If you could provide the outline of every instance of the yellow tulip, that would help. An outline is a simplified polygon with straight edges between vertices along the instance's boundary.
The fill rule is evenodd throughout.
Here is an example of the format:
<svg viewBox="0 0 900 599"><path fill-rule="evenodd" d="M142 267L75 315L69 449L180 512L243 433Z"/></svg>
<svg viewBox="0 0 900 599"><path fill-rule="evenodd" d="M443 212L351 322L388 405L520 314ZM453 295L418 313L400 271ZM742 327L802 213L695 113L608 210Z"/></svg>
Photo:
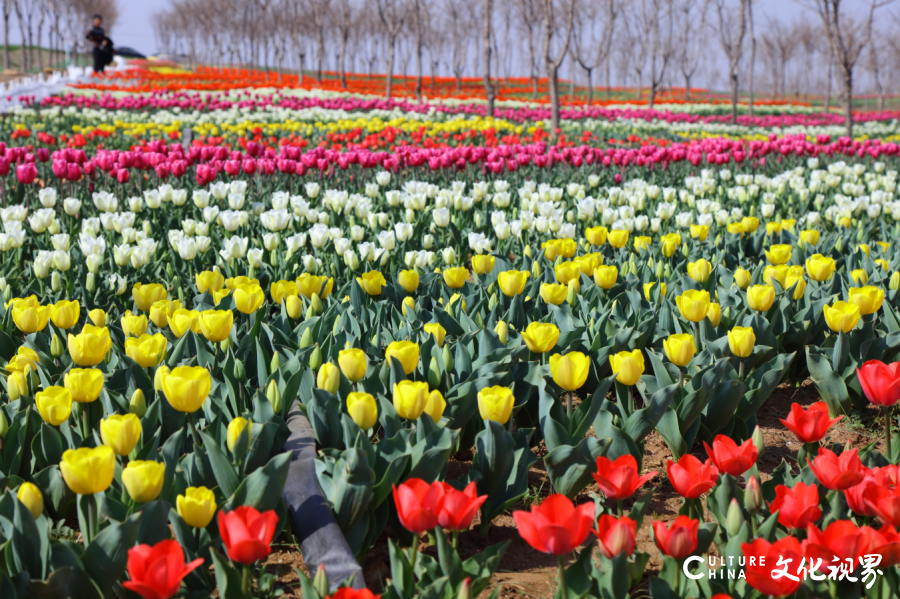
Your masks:
<svg viewBox="0 0 900 599"><path fill-rule="evenodd" d="M461 300L460 305L464 313L467 309L467 305L465 299L461 295L457 293L452 295L450 299L447 303L447 310L456 302ZM441 298L441 303L443 303L443 298Z"/></svg>
<svg viewBox="0 0 900 599"><path fill-rule="evenodd" d="M759 219L755 217L749 216L745 216L741 221L742 228L745 233L750 233L755 232L759 225Z"/></svg>
<svg viewBox="0 0 900 599"><path fill-rule="evenodd" d="M154 303L167 298L167 290L163 285L155 283L149 284L136 283L133 287L132 293L133 299L139 310L148 312Z"/></svg>
<svg viewBox="0 0 900 599"><path fill-rule="evenodd" d="M838 301L833 306L823 305L824 316L827 324L834 332L842 331L847 334L855 327L860 317L860 310L859 306L853 303Z"/></svg>
<svg viewBox="0 0 900 599"><path fill-rule="evenodd" d="M399 283L407 293L413 293L419 287L419 273L415 270L402 270L399 274Z"/></svg>
<svg viewBox="0 0 900 599"><path fill-rule="evenodd" d="M378 413L378 409L376 400L371 394L363 392L350 392L347 397L347 411L351 418L361 430L370 430L377 423Z"/></svg>
<svg viewBox="0 0 900 599"><path fill-rule="evenodd" d="M160 363L165 356L167 345L167 340L162 334L158 333L153 335L145 334L138 338L132 337L126 338L124 346L126 355L143 368L148 368L156 366Z"/></svg>
<svg viewBox="0 0 900 599"><path fill-rule="evenodd" d="M419 355L419 344L409 341L402 340L400 341L395 341L389 344L385 352L385 360L391 365L391 358L395 358L399 360L406 375L412 374L418 365Z"/></svg>
<svg viewBox="0 0 900 599"><path fill-rule="evenodd" d="M7 391L10 401L15 401L23 395L27 395L29 393L27 380L22 372L11 372L7 378Z"/></svg>
<svg viewBox="0 0 900 599"><path fill-rule="evenodd" d="M218 291L212 292L213 299L214 301L214 305L217 306L227 297L233 293L234 289L230 288L226 288Z"/></svg>
<svg viewBox="0 0 900 599"><path fill-rule="evenodd" d="M818 244L819 238L819 231L815 230L805 230L800 232L799 236L801 241L806 244L814 246Z"/></svg>
<svg viewBox="0 0 900 599"><path fill-rule="evenodd" d="M217 508L214 492L202 486L200 487L188 487L183 495L178 495L176 499L176 506L178 515L183 519L185 523L194 528L206 528L212 520Z"/></svg>
<svg viewBox="0 0 900 599"><path fill-rule="evenodd" d="M727 232L733 234L743 236L744 232L743 224L740 222L735 222L727 225L726 228Z"/></svg>
<svg viewBox="0 0 900 599"><path fill-rule="evenodd" d="M775 265L781 265L786 263L790 260L792 253L792 246L787 244L777 244L771 246L765 253L769 262Z"/></svg>
<svg viewBox="0 0 900 599"><path fill-rule="evenodd" d="M498 323L495 328L495 332L496 332L502 344L506 345L508 338L508 326L506 322L501 320Z"/></svg>
<svg viewBox="0 0 900 599"><path fill-rule="evenodd" d="M415 310L416 306L415 300L412 296L408 296L403 299L401 306L402 315L406 316L408 313L408 308Z"/></svg>
<svg viewBox="0 0 900 599"><path fill-rule="evenodd" d="M469 276L469 271L464 267L453 267L443 270L443 279L446 285L453 289L459 289L463 287Z"/></svg>
<svg viewBox="0 0 900 599"><path fill-rule="evenodd" d="M544 353L549 351L555 347L560 334L559 328L555 325L550 323L532 322L520 334L529 350L534 353Z"/></svg>
<svg viewBox="0 0 900 599"><path fill-rule="evenodd" d="M250 278L246 276L237 276L231 278L225 279L224 284L225 288L232 290L241 285L246 284L252 284L259 285L260 281L255 278Z"/></svg>
<svg viewBox="0 0 900 599"><path fill-rule="evenodd" d="M168 325L170 330L176 337L180 338L189 330L197 333L201 333L200 322L200 313L195 310L182 309L177 310L168 320Z"/></svg>
<svg viewBox="0 0 900 599"><path fill-rule="evenodd" d="M126 456L131 453L141 437L142 429L140 421L136 415L129 413L124 415L113 414L100 421L100 432L104 445L111 447L116 455Z"/></svg>
<svg viewBox="0 0 900 599"><path fill-rule="evenodd" d="M78 403L89 403L95 401L103 390L104 380L103 372L98 369L91 368L89 369L71 368L65 375L64 380L65 386L71 394L73 400Z"/></svg>
<svg viewBox="0 0 900 599"><path fill-rule="evenodd" d="M695 281L700 283L704 283L709 279L712 269L712 265L705 259L701 258L695 262L689 262L687 268L688 276Z"/></svg>
<svg viewBox="0 0 900 599"><path fill-rule="evenodd" d="M649 250L652 240L649 236L636 236L633 243L634 251L639 252L643 249Z"/></svg>
<svg viewBox="0 0 900 599"><path fill-rule="evenodd" d="M60 300L55 304L50 306L50 317L55 326L62 329L66 329L70 328L76 324L80 316L80 304L77 300L73 301Z"/></svg>
<svg viewBox="0 0 900 599"><path fill-rule="evenodd" d="M862 243L857 245L857 250L858 250L866 254L866 256L870 256L870 249L868 245L866 244L862 244Z"/></svg>
<svg viewBox="0 0 900 599"><path fill-rule="evenodd" d="M429 415L435 423L439 422L446 407L446 402L439 390L431 390L427 397L423 413Z"/></svg>
<svg viewBox="0 0 900 599"><path fill-rule="evenodd" d="M202 335L208 340L214 342L221 342L229 337L233 327L234 317L232 310L206 310L199 313L199 322Z"/></svg>
<svg viewBox="0 0 900 599"><path fill-rule="evenodd" d="M666 258L672 257L677 250L681 242L680 235L674 234L667 234L661 238L661 251Z"/></svg>
<svg viewBox="0 0 900 599"><path fill-rule="evenodd" d="M860 288L850 288L848 294L850 302L858 306L862 316L876 313L882 306L884 299L884 290L878 287L868 285Z"/></svg>
<svg viewBox="0 0 900 599"><path fill-rule="evenodd" d="M889 263L885 260L879 258L874 261L877 265L881 267L884 272L888 272L890 267Z"/></svg>
<svg viewBox="0 0 900 599"><path fill-rule="evenodd" d="M579 279L581 275L581 270L579 265L571 261L565 261L567 262L562 262L557 265L554 270L557 281L566 286L570 280Z"/></svg>
<svg viewBox="0 0 900 599"><path fill-rule="evenodd" d="M676 303L679 310L683 317L692 322L700 322L705 318L709 310L710 303L710 296L708 292L704 290L687 290L681 295L676 297Z"/></svg>
<svg viewBox="0 0 900 599"><path fill-rule="evenodd" d="M643 285L644 295L646 300L651 301L651 297L652 289L656 282L648 282ZM667 289L666 283L662 282L660 289L660 295L661 297L666 295Z"/></svg>
<svg viewBox="0 0 900 599"><path fill-rule="evenodd" d="M122 472L122 481L129 495L136 503L141 504L156 500L161 492L165 476L165 464L153 461L134 460L129 463Z"/></svg>
<svg viewBox="0 0 900 599"><path fill-rule="evenodd" d="M472 262L473 270L480 275L491 273L495 265L495 257L488 254L477 254L472 257Z"/></svg>
<svg viewBox="0 0 900 599"><path fill-rule="evenodd" d="M489 420L497 422L502 425L506 424L511 416L515 401L511 388L500 386L492 386L480 390L477 395L479 412L482 419L486 421Z"/></svg>
<svg viewBox="0 0 900 599"><path fill-rule="evenodd" d="M178 411L191 414L201 408L211 389L211 377L209 372L206 368L198 366L178 366L161 378L161 388L171 406Z"/></svg>
<svg viewBox="0 0 900 599"><path fill-rule="evenodd" d="M95 366L104 360L106 355L112 346L112 341L107 327L96 327L90 324L85 324L79 336L68 334L68 349L74 363L80 366Z"/></svg>
<svg viewBox="0 0 900 599"><path fill-rule="evenodd" d="M340 369L331 362L325 362L319 369L317 376L317 387L326 391L332 394L336 394L340 385Z"/></svg>
<svg viewBox="0 0 900 599"><path fill-rule="evenodd" d="M540 296L546 303L556 305L561 305L566 299L568 291L568 286L563 284L543 283L540 286Z"/></svg>
<svg viewBox="0 0 900 599"><path fill-rule="evenodd" d="M705 225L696 225L692 224L690 227L690 234L692 238L697 239L702 242L706 240L708 236L709 232L709 226Z"/></svg>
<svg viewBox="0 0 900 599"><path fill-rule="evenodd" d="M734 283L739 289L743 290L747 289L750 285L751 281L751 274L747 270L742 268L738 268L734 273Z"/></svg>
<svg viewBox="0 0 900 599"><path fill-rule="evenodd" d="M607 241L608 233L607 229L602 226L597 226L593 227L587 228L585 234L588 241L592 246L601 246Z"/></svg>
<svg viewBox="0 0 900 599"><path fill-rule="evenodd" d="M161 300L154 303L150 308L149 315L150 320L159 328L163 328L168 326L168 319L176 310L184 308L179 300Z"/></svg>
<svg viewBox="0 0 900 599"><path fill-rule="evenodd" d="M801 299L804 295L806 287L806 281L801 277L789 275L786 279L785 284L785 288L786 290L794 287L792 297L795 301Z"/></svg>
<svg viewBox="0 0 900 599"><path fill-rule="evenodd" d="M224 276L220 272L214 271L203 271L195 275L195 282L199 292L202 294L208 291L212 294L213 292L221 290L225 284Z"/></svg>
<svg viewBox="0 0 900 599"><path fill-rule="evenodd" d="M34 484L30 482L25 482L20 485L16 497L29 511L35 520L42 515L44 506L43 497L39 488Z"/></svg>
<svg viewBox="0 0 900 599"><path fill-rule="evenodd" d="M377 271L372 271L363 273L361 277L356 277L356 280L359 285L368 295L377 296L381 294L382 286L386 284L386 281L381 273Z"/></svg>
<svg viewBox="0 0 900 599"><path fill-rule="evenodd" d="M773 265L767 265L764 270L763 274L763 278L767 285L774 286L773 280L778 281L782 288L784 288L788 272L788 267L785 265L771 266Z"/></svg>
<svg viewBox="0 0 900 599"><path fill-rule="evenodd" d="M618 270L616 266L613 265L609 266L600 266L595 269L594 274L594 279L596 284L603 289L610 289L616 284L618 275Z"/></svg>
<svg viewBox="0 0 900 599"><path fill-rule="evenodd" d="M696 348L692 334L673 334L663 341L665 354L672 363L680 367L684 367L688 365L695 355Z"/></svg>
<svg viewBox="0 0 900 599"><path fill-rule="evenodd" d="M424 412L429 393L427 382L402 381L394 385L393 390L393 404L395 409L400 417L410 420L417 420Z"/></svg>
<svg viewBox="0 0 900 599"><path fill-rule="evenodd" d="M527 271L509 270L498 274L498 285L503 293L508 297L512 297L521 294L524 290L528 279L531 273Z"/></svg>
<svg viewBox="0 0 900 599"><path fill-rule="evenodd" d="M58 426L69 418L71 413L73 400L70 391L64 387L51 386L35 394L35 404L42 419L48 424L52 426Z"/></svg>
<svg viewBox="0 0 900 599"><path fill-rule="evenodd" d="M279 304L288 296L294 295L294 296L298 295L297 285L294 281L280 280L270 285L270 294L274 303Z"/></svg>
<svg viewBox="0 0 900 599"><path fill-rule="evenodd" d="M792 231L796 223L796 219L783 219L781 222L782 229L788 231Z"/></svg>
<svg viewBox="0 0 900 599"><path fill-rule="evenodd" d="M566 238L562 239L556 239L551 242L556 248L559 255L565 258L572 258L577 250L577 244L572 238Z"/></svg>
<svg viewBox="0 0 900 599"><path fill-rule="evenodd" d="M617 374L617 381L627 386L632 386L637 383L643 373L645 368L643 355L641 350L637 349L632 351L622 351L610 356L610 364L613 372Z"/></svg>
<svg viewBox="0 0 900 599"><path fill-rule="evenodd" d="M363 379L367 373L368 361L365 352L358 348L350 348L352 349L340 350L338 357L338 363L342 373L351 383L355 383Z"/></svg>
<svg viewBox="0 0 900 599"><path fill-rule="evenodd" d="M782 228L781 222L767 222L766 225L766 229L767 235L772 235L777 234L781 232Z"/></svg>
<svg viewBox="0 0 900 599"><path fill-rule="evenodd" d="M101 327L106 326L106 322L107 316L105 311L100 308L89 311L88 317L95 326Z"/></svg>
<svg viewBox="0 0 900 599"><path fill-rule="evenodd" d="M564 355L556 353L550 356L549 363L552 377L554 382L561 388L567 391L573 391L582 387L585 383L590 370L590 359L582 353L575 351Z"/></svg>
<svg viewBox="0 0 900 599"><path fill-rule="evenodd" d="M51 310L50 306L31 306L19 307L14 305L12 309L12 317L15 324L20 331L27 334L42 331L47 325L51 314Z"/></svg>
<svg viewBox="0 0 900 599"><path fill-rule="evenodd" d="M148 325L148 320L146 315L135 315L129 310L123 314L120 320L121 327L125 336L136 336L138 337L146 332Z"/></svg>
<svg viewBox="0 0 900 599"><path fill-rule="evenodd" d="M775 292L774 288L766 285L754 285L747 290L747 300L750 308L760 312L764 312L771 308L775 298Z"/></svg>
<svg viewBox="0 0 900 599"><path fill-rule="evenodd" d="M865 285L868 281L868 276L867 272L863 269L856 269L851 271L851 277L854 283L859 284Z"/></svg>
<svg viewBox="0 0 900 599"><path fill-rule="evenodd" d="M333 280L323 276L318 276L307 273L303 273L296 279L295 283L298 294L310 299L315 294L319 295L320 299L326 298L330 293ZM381 273L374 272L363 274L364 279L368 275L371 277L380 277L380 283L378 288L380 294L380 286L386 283Z"/></svg>
<svg viewBox="0 0 900 599"><path fill-rule="evenodd" d="M607 240L612 247L619 249L625 246L628 240L629 236L629 232L626 230L613 230L608 233Z"/></svg>
<svg viewBox="0 0 900 599"><path fill-rule="evenodd" d="M721 320L721 309L720 304L716 303L710 303L708 311L706 316L710 321L714 327L718 326Z"/></svg>
<svg viewBox="0 0 900 599"><path fill-rule="evenodd" d="M882 241L875 241L876 245L878 245L882 252L887 252L890 246L890 243Z"/></svg>
<svg viewBox="0 0 900 599"><path fill-rule="evenodd" d="M257 311L262 305L265 299L265 295L261 287L258 285L245 284L238 287L233 290L235 305L238 310L244 314L251 314Z"/></svg>
<svg viewBox="0 0 900 599"><path fill-rule="evenodd" d="M154 391L159 392L163 390L162 383L164 379L171 371L168 366L163 364L157 368L154 374Z"/></svg>
<svg viewBox="0 0 900 599"><path fill-rule="evenodd" d="M439 348L443 346L444 340L446 334L446 330L438 323L430 323L423 326L425 332L433 335Z"/></svg>
<svg viewBox="0 0 900 599"><path fill-rule="evenodd" d="M59 465L60 472L67 486L75 493L81 495L88 495L105 491L110 485L114 477L116 464L115 454L110 447L104 445L93 448L83 448L66 450Z"/></svg>
<svg viewBox="0 0 900 599"><path fill-rule="evenodd" d="M756 341L754 330L750 327L736 326L727 333L727 337L729 348L732 354L739 358L745 358L751 355Z"/></svg>
<svg viewBox="0 0 900 599"><path fill-rule="evenodd" d="M806 268L810 278L815 281L820 282L828 280L832 275L836 269L836 265L833 258L824 256L821 254L816 254L805 260Z"/></svg>
<svg viewBox="0 0 900 599"><path fill-rule="evenodd" d="M235 447L243 431L247 428L247 448L249 448L252 437L252 422L242 417L237 417L232 419L227 428L226 435L226 444L229 451L234 455Z"/></svg>

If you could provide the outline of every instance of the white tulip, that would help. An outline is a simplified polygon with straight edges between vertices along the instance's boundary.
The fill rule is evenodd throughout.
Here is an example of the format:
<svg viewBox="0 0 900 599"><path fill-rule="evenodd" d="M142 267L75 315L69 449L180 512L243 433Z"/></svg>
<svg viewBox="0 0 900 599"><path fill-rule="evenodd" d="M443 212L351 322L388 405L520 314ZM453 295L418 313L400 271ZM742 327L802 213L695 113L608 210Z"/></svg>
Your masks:
<svg viewBox="0 0 900 599"><path fill-rule="evenodd" d="M192 193L192 199L195 206L199 209L203 209L209 206L210 200L210 193L205 190L194 190Z"/></svg>
<svg viewBox="0 0 900 599"><path fill-rule="evenodd" d="M55 188L51 188L47 187L39 190L38 194L39 200L43 207L48 208L52 208L56 205L57 199L57 192Z"/></svg>
<svg viewBox="0 0 900 599"><path fill-rule="evenodd" d="M81 206L81 200L74 198L66 198L63 202L63 207L66 214L70 216L75 216L79 213Z"/></svg>

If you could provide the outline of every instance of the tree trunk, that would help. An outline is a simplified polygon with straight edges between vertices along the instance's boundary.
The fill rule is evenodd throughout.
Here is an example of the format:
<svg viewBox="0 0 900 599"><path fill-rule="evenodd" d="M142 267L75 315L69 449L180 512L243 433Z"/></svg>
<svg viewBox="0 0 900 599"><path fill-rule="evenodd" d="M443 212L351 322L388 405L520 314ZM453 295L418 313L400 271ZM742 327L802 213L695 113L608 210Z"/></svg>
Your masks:
<svg viewBox="0 0 900 599"><path fill-rule="evenodd" d="M649 110L653 110L655 102L656 93L657 87L655 81L651 81L650 92L648 106Z"/></svg>
<svg viewBox="0 0 900 599"><path fill-rule="evenodd" d="M587 101L587 105L590 107L592 104L593 93L592 78L592 69L585 69L587 74L588 97Z"/></svg>
<svg viewBox="0 0 900 599"><path fill-rule="evenodd" d="M10 57L9 34L9 15L8 10L4 14L4 68L8 71L10 68Z"/></svg>
<svg viewBox="0 0 900 599"><path fill-rule="evenodd" d="M610 53L607 54L605 69L605 77L606 97L609 101L611 97L611 60Z"/></svg>
<svg viewBox="0 0 900 599"><path fill-rule="evenodd" d="M455 73L456 79L456 92L457 94L461 94L461 71L457 70Z"/></svg>
<svg viewBox="0 0 900 599"><path fill-rule="evenodd" d="M831 95L832 90L833 68L833 49L830 49L829 59L827 73L827 78L826 93L824 109L825 113L830 111Z"/></svg>
<svg viewBox="0 0 900 599"><path fill-rule="evenodd" d="M560 123L560 109L559 100L558 77L558 69L548 62L547 66L549 91L551 106L551 133L554 140L556 139Z"/></svg>
<svg viewBox="0 0 900 599"><path fill-rule="evenodd" d="M691 75L684 75L685 83L685 101L690 103L691 99Z"/></svg>
<svg viewBox="0 0 900 599"><path fill-rule="evenodd" d="M485 0L484 13L483 45L484 49L484 83L487 101L487 116L493 117L494 111L494 92L490 76L491 49L490 40L491 32L492 0Z"/></svg>
<svg viewBox="0 0 900 599"><path fill-rule="evenodd" d="M387 98L391 98L392 92L392 83L395 54L395 36L389 36L388 45L389 43L388 61L386 94Z"/></svg>
<svg viewBox="0 0 900 599"><path fill-rule="evenodd" d="M848 68L844 68L844 82L846 98L845 117L846 135L851 138L853 133L852 110L852 70Z"/></svg>
<svg viewBox="0 0 900 599"><path fill-rule="evenodd" d="M347 86L346 77L345 62L347 39L346 35L342 34L341 37L340 53L339 58L339 65L341 81L341 85L344 90Z"/></svg>
<svg viewBox="0 0 900 599"><path fill-rule="evenodd" d="M321 84L322 82L323 61L324 49L324 36L322 31L320 28L319 35L317 41L317 83Z"/></svg>
<svg viewBox="0 0 900 599"><path fill-rule="evenodd" d="M738 89L738 63L736 61L732 63L731 74L731 88L732 120L732 124L737 124L737 115Z"/></svg>

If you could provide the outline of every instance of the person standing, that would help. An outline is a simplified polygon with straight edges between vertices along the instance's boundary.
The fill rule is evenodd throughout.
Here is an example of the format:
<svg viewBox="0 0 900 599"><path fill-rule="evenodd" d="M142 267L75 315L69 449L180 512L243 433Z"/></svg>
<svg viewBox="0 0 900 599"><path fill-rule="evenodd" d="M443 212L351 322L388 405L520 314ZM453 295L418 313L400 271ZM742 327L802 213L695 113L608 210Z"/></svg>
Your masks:
<svg viewBox="0 0 900 599"><path fill-rule="evenodd" d="M103 20L101 15L95 14L93 18L93 26L88 32L86 37L94 46L92 52L94 62L93 71L96 73L102 73L107 65L111 63L113 50L112 49L112 42L105 34L102 24Z"/></svg>

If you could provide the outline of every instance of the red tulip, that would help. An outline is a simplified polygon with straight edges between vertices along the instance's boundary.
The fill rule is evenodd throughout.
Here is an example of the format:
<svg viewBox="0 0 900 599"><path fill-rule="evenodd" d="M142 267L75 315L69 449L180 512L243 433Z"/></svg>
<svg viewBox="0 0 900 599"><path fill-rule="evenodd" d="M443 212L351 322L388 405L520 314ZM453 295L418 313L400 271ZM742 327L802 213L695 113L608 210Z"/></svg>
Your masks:
<svg viewBox="0 0 900 599"><path fill-rule="evenodd" d="M613 461L603 456L597 458L596 465L598 472L592 475L600 488L609 499L616 500L622 500L631 497L640 487L658 473L654 471L640 476L635 458L631 454L626 454Z"/></svg>
<svg viewBox="0 0 900 599"><path fill-rule="evenodd" d="M325 599L380 599L380 595L376 595L367 589L354 589L350 587L341 587Z"/></svg>
<svg viewBox="0 0 900 599"><path fill-rule="evenodd" d="M874 516L875 512L865 500L865 494L869 487L875 486L878 487L882 486L878 482L874 473L868 472L860 483L844 491L844 495L848 505L855 515L870 517Z"/></svg>
<svg viewBox="0 0 900 599"><path fill-rule="evenodd" d="M407 530L416 534L420 534L436 527L438 522L435 510L439 500L444 492L444 488L439 484L429 484L418 478L408 480L399 486L394 485L393 490L394 499L400 521Z"/></svg>
<svg viewBox="0 0 900 599"><path fill-rule="evenodd" d="M687 499L696 499L716 485L718 478L718 471L708 458L704 463L692 455L686 453L676 462L668 460L666 466L668 478L678 494Z"/></svg>
<svg viewBox="0 0 900 599"><path fill-rule="evenodd" d="M900 562L900 533L893 527L886 525L879 530L875 530L867 526L860 527L860 532L863 533L866 545L860 552L864 555L877 554L883 556L878 567L890 567Z"/></svg>
<svg viewBox="0 0 900 599"><path fill-rule="evenodd" d="M896 527L900 526L900 487L889 489L875 485L871 485L865 490L863 495L865 502L883 524Z"/></svg>
<svg viewBox="0 0 900 599"><path fill-rule="evenodd" d="M793 489L783 485L778 485L775 490L776 496L769 506L771 512L779 511L778 522L789 529L802 529L812 522L817 521L822 515L819 503L818 485L807 485L801 481L794 485Z"/></svg>
<svg viewBox="0 0 900 599"><path fill-rule="evenodd" d="M269 555L271 551L270 545L278 523L278 517L274 510L269 510L261 513L253 507L247 506L241 506L230 512L226 513L220 511L218 517L218 528L229 557L232 561L245 565L249 565Z"/></svg>
<svg viewBox="0 0 900 599"><path fill-rule="evenodd" d="M595 508L593 503L585 503L575 507L571 500L560 494L554 494L546 498L540 505L532 507L530 511L514 511L513 516L522 538L535 549L541 552L559 556L569 553L584 542L590 532L590 528L594 521Z"/></svg>
<svg viewBox="0 0 900 599"><path fill-rule="evenodd" d="M192 571L202 564L204 560L199 558L186 564L182 547L174 540L164 540L153 546L145 545L138 545L128 550L127 570L130 580L121 583L124 587L146 599L171 599L179 590L183 579Z"/></svg>
<svg viewBox="0 0 900 599"><path fill-rule="evenodd" d="M871 472L880 486L887 487L896 487L900 481L900 466L889 464L885 466L872 469Z"/></svg>
<svg viewBox="0 0 900 599"><path fill-rule="evenodd" d="M744 573L748 584L765 596L783 597L794 593L801 584L803 577L799 572L800 564L803 559L803 552L799 541L794 537L785 537L772 544L760 537L751 543L742 543L742 551L745 557ZM787 561L788 572L798 580L793 580L787 576L773 577L773 571L781 571L785 567L777 565L782 558Z"/></svg>
<svg viewBox="0 0 900 599"><path fill-rule="evenodd" d="M819 481L828 489L841 491L853 487L862 481L867 470L861 463L857 450L844 451L840 456L825 448L819 448L817 457L811 463L807 457L807 462Z"/></svg>
<svg viewBox="0 0 900 599"><path fill-rule="evenodd" d="M37 167L32 163L17 164L16 171L17 178L20 183L28 185L33 183L37 176Z"/></svg>
<svg viewBox="0 0 900 599"><path fill-rule="evenodd" d="M708 454L719 471L734 476L741 476L754 465L758 456L758 450L750 438L739 446L730 438L724 435L719 435L714 438L712 449L704 440L704 445Z"/></svg>
<svg viewBox="0 0 900 599"><path fill-rule="evenodd" d="M628 517L624 516L618 519L605 513L600 518L597 524L597 529L592 532L599 538L600 551L609 559L621 554L631 555L634 551L636 544L637 523Z"/></svg>
<svg viewBox="0 0 900 599"><path fill-rule="evenodd" d="M814 443L820 441L825 435L830 427L840 420L842 415L830 420L827 404L822 400L811 405L805 410L797 403L792 404L790 413L787 419L780 419L781 423L790 430L801 443Z"/></svg>
<svg viewBox="0 0 900 599"><path fill-rule="evenodd" d="M653 532L656 544L662 553L679 560L691 555L697 547L698 539L699 520L692 519L683 515L676 518L668 528L663 521L653 521Z"/></svg>
<svg viewBox="0 0 900 599"><path fill-rule="evenodd" d="M869 360L857 369L858 378L863 391L871 403L881 406L894 406L900 399L900 361L889 365L877 360Z"/></svg>
<svg viewBox="0 0 900 599"><path fill-rule="evenodd" d="M864 536L853 522L849 520L838 520L828 525L824 531L812 524L807 526L807 540L803 542L804 555L808 558L810 566L815 565L820 558L823 565L819 567L821 572L827 573L827 566L836 556L841 562L849 559L855 562L866 548Z"/></svg>
<svg viewBox="0 0 900 599"><path fill-rule="evenodd" d="M478 510L487 499L487 495L477 497L476 484L471 481L462 492L445 483L435 483L443 486L443 493L436 502L434 511L439 525L447 530L458 531L465 530L469 528Z"/></svg>

